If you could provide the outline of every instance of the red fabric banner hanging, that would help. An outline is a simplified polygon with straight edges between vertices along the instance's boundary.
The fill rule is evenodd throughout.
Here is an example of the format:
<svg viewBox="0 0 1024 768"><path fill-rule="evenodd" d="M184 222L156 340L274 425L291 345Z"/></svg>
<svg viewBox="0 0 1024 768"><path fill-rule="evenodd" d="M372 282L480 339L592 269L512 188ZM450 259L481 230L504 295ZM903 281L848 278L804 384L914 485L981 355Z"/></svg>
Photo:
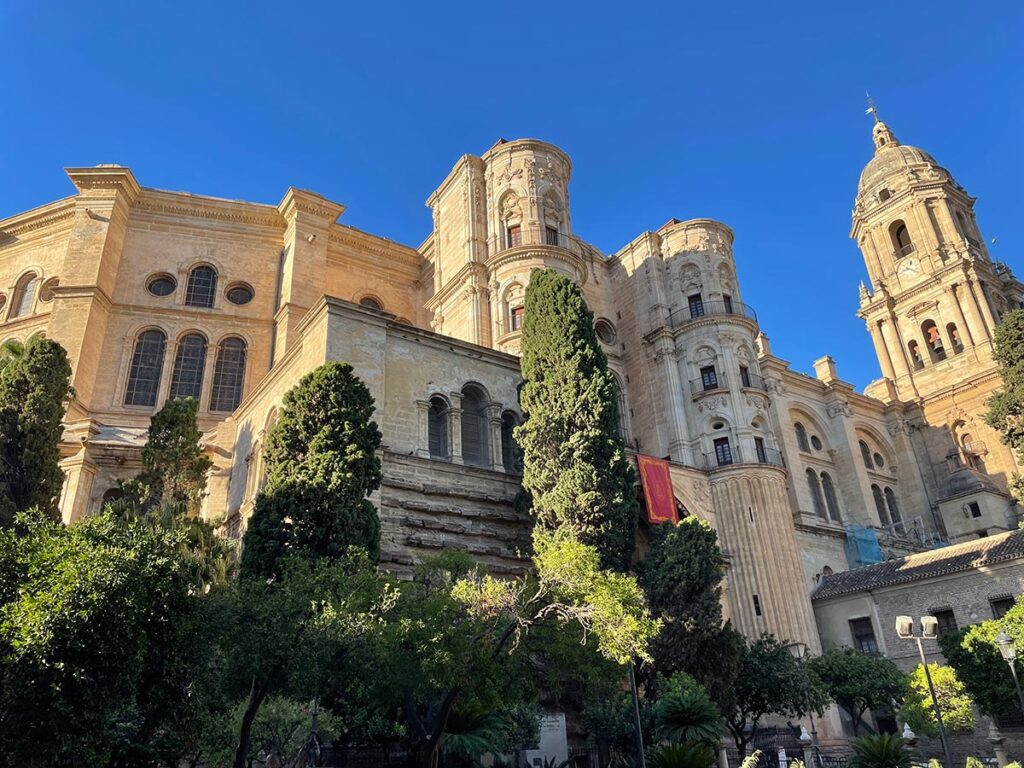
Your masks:
<svg viewBox="0 0 1024 768"><path fill-rule="evenodd" d="M673 489L671 483L669 463L665 460L649 456L638 454L637 458L647 510L648 521L653 524L658 524L666 522L678 523L678 517Z"/></svg>

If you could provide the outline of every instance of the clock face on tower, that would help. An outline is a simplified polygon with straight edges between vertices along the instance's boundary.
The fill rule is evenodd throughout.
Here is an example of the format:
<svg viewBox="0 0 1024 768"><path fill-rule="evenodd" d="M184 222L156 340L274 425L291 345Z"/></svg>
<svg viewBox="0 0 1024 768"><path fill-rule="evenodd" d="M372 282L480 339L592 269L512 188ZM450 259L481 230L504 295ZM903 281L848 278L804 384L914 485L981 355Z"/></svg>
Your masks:
<svg viewBox="0 0 1024 768"><path fill-rule="evenodd" d="M921 267L917 258L909 257L902 260L897 267L897 274L902 281L911 280L917 277L921 274Z"/></svg>

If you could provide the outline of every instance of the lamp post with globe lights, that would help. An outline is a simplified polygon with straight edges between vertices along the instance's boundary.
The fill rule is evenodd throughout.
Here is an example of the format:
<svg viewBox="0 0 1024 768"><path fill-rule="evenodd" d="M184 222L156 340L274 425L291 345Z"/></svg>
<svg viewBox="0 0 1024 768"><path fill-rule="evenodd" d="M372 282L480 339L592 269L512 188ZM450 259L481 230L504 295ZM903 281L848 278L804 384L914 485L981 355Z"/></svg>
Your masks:
<svg viewBox="0 0 1024 768"><path fill-rule="evenodd" d="M899 639L912 639L916 641L933 705L947 767L953 765L940 707L927 663L922 640L938 640L938 620L933 616L920 616L921 635L914 634L914 619L909 616L896 616L896 631Z"/></svg>
<svg viewBox="0 0 1024 768"><path fill-rule="evenodd" d="M995 642L1003 658L1008 664L1013 678L1015 689L1021 708L1022 714L1024 714L1024 694L1022 692L1016 667L1017 652L1015 644L1011 637L1002 629L997 636Z"/></svg>

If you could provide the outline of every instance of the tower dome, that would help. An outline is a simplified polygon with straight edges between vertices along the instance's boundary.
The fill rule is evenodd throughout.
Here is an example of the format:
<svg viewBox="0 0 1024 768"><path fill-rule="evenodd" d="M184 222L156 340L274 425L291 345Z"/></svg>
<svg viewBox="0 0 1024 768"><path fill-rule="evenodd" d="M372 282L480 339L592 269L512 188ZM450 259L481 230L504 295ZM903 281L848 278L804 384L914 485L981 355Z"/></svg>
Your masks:
<svg viewBox="0 0 1024 768"><path fill-rule="evenodd" d="M934 180L938 177L951 178L950 174L938 164L930 154L917 147L901 144L887 124L877 118L872 133L875 146L875 155L866 165L861 173L858 188L859 195L873 188L887 178L904 174L908 171L923 178Z"/></svg>

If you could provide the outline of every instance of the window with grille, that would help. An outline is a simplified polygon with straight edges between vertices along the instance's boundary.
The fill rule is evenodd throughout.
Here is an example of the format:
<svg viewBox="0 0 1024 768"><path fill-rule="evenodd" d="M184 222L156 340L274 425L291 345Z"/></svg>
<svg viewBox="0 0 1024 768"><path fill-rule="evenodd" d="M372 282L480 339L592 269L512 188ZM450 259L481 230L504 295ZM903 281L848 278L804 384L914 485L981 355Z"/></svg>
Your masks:
<svg viewBox="0 0 1024 768"><path fill-rule="evenodd" d="M449 430L449 407L447 402L440 396L431 397L428 413L428 432L429 452L431 457L436 458L448 459L450 455L448 434Z"/></svg>
<svg viewBox="0 0 1024 768"><path fill-rule="evenodd" d="M180 340L175 357L169 394L169 398L200 398L207 351L207 341L201 334L188 334Z"/></svg>
<svg viewBox="0 0 1024 768"><path fill-rule="evenodd" d="M215 365L213 384L211 390L210 411L233 411L241 401L244 383L247 350L245 342L241 338L233 337L224 340L220 344Z"/></svg>
<svg viewBox="0 0 1024 768"><path fill-rule="evenodd" d="M704 315L704 307L701 293L688 296L688 302L690 317L693 318L699 317Z"/></svg>
<svg viewBox="0 0 1024 768"><path fill-rule="evenodd" d="M718 466L731 465L733 462L733 456L729 438L723 437L714 440L713 445Z"/></svg>
<svg viewBox="0 0 1024 768"><path fill-rule="evenodd" d="M521 330L525 313L525 306L518 306L511 309L511 330L514 331Z"/></svg>
<svg viewBox="0 0 1024 768"><path fill-rule="evenodd" d="M38 276L33 273L24 276L19 282L14 292L14 297L12 302L11 319L28 315L32 313L39 281Z"/></svg>
<svg viewBox="0 0 1024 768"><path fill-rule="evenodd" d="M719 384L716 370L714 366L704 366L700 370L703 391L713 390L718 388Z"/></svg>
<svg viewBox="0 0 1024 768"><path fill-rule="evenodd" d="M152 329L140 334L136 341L132 357L124 401L126 405L149 406L155 405L160 383L167 336L161 331Z"/></svg>
<svg viewBox="0 0 1024 768"><path fill-rule="evenodd" d="M517 424L517 419L514 413L507 412L502 415L501 428L502 463L505 470L511 472L521 471L522 467L519 448L514 438L514 429Z"/></svg>
<svg viewBox="0 0 1024 768"><path fill-rule="evenodd" d="M763 615L762 605L758 594L754 593L752 596L755 615L759 617Z"/></svg>
<svg viewBox="0 0 1024 768"><path fill-rule="evenodd" d="M874 653L879 651L872 624L870 617L851 619L849 623L854 646L864 652Z"/></svg>
<svg viewBox="0 0 1024 768"><path fill-rule="evenodd" d="M547 245L554 246L559 245L559 233L557 229L553 227L546 227L545 234L545 241Z"/></svg>
<svg viewBox="0 0 1024 768"><path fill-rule="evenodd" d="M186 291L185 303L189 306L208 308L214 307L217 282L217 272L210 266L200 266L193 269L189 276Z"/></svg>
<svg viewBox="0 0 1024 768"><path fill-rule="evenodd" d="M998 597L990 600L990 604L994 619L1000 619L1015 605L1015 599L1011 596Z"/></svg>

